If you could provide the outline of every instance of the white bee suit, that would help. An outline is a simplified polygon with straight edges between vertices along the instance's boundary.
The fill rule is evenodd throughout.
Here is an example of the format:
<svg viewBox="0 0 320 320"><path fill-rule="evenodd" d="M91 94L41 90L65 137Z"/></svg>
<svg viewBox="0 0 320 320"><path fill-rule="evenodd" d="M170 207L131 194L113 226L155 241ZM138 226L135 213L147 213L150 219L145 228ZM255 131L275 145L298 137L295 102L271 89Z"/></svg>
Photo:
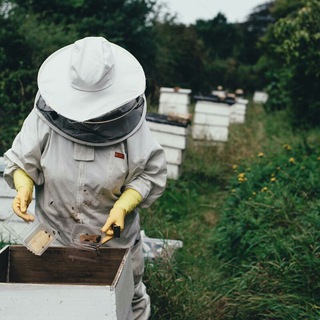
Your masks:
<svg viewBox="0 0 320 320"><path fill-rule="evenodd" d="M22 169L35 181L36 199L36 215L43 221L60 231L59 243L66 246L70 244L70 234L73 227L76 223L86 223L101 227L105 224L110 210L115 202L120 196L124 189L131 188L139 192L143 199L139 207L148 207L163 193L166 183L166 162L163 150L151 134L144 120L138 130L124 141L108 146L90 146L73 141L61 135L55 130L39 115L35 107L25 120L20 132L16 137L11 148L4 155L6 166L4 177L10 187L14 188L13 179L13 172L18 168ZM127 215L125 221L125 226L120 238L114 238L105 245L115 247L131 247L133 261L135 284L135 296L132 304L133 308L133 319L147 319L150 314L150 304L142 280L144 265L141 242L138 242L140 233L139 213L135 210Z"/></svg>

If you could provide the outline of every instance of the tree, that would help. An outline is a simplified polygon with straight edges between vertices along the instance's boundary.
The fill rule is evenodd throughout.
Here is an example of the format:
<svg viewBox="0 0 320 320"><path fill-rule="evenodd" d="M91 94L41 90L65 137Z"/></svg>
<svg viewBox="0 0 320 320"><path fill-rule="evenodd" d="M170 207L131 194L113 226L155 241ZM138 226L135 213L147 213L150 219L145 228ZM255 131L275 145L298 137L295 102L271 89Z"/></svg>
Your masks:
<svg viewBox="0 0 320 320"><path fill-rule="evenodd" d="M320 3L316 0L304 0L295 2L294 10L276 22L268 35L267 42L270 46L270 51L274 67L270 75L279 79L283 85L279 88L270 88L270 94L277 95L283 94L287 95L287 106L291 110L294 122L302 126L317 125L320 123L320 93L319 89L320 81L320 73L319 69L320 59L320 23L319 19L320 11ZM284 1L280 0L281 10L284 11ZM279 89L285 92L278 92ZM271 108L273 107L271 100Z"/></svg>
<svg viewBox="0 0 320 320"><path fill-rule="evenodd" d="M147 82L155 59L155 48L152 29L155 4L155 0L54 0L50 1L40 0L14 0L10 1L0 0L0 89L1 118L0 123L0 151L1 155L11 145L13 138L21 127L22 121L33 107L33 101L37 88L37 72L44 59L56 50L75 41L80 38L87 36L102 36L126 48L136 56L143 66L147 75Z"/></svg>

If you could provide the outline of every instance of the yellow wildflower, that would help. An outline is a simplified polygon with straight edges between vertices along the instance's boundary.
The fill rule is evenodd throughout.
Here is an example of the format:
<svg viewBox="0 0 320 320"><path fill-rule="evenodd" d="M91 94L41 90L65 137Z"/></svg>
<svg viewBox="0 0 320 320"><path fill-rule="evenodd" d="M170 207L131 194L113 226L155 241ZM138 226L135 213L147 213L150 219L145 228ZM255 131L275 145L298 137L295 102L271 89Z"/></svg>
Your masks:
<svg viewBox="0 0 320 320"><path fill-rule="evenodd" d="M271 182L275 182L276 180L275 176L274 178L273 176L270 180Z"/></svg>
<svg viewBox="0 0 320 320"><path fill-rule="evenodd" d="M238 182L242 183L243 182L247 180L246 176L245 178L245 173L239 173L238 176Z"/></svg>
<svg viewBox="0 0 320 320"><path fill-rule="evenodd" d="M291 150L291 146L288 144L284 144L283 148L284 146L284 149L288 150Z"/></svg>
<svg viewBox="0 0 320 320"><path fill-rule="evenodd" d="M237 165L233 165L232 168L234 170L235 170L239 167Z"/></svg>
<svg viewBox="0 0 320 320"><path fill-rule="evenodd" d="M263 157L264 155L263 151L262 153L261 151L258 155L258 157Z"/></svg>
<svg viewBox="0 0 320 320"><path fill-rule="evenodd" d="M290 163L295 163L295 160L292 156L289 160Z"/></svg>
<svg viewBox="0 0 320 320"><path fill-rule="evenodd" d="M261 192L265 192L269 189L267 187L263 187L261 190Z"/></svg>
<svg viewBox="0 0 320 320"><path fill-rule="evenodd" d="M252 195L255 196L256 194L256 192L252 192Z"/></svg>

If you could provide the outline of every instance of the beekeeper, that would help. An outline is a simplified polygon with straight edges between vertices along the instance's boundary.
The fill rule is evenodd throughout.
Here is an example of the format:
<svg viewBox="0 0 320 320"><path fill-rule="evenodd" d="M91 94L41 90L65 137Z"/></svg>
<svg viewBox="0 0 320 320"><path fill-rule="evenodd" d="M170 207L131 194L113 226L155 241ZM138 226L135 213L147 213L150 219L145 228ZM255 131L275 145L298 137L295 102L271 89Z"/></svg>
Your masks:
<svg viewBox="0 0 320 320"><path fill-rule="evenodd" d="M36 214L40 220L60 231L59 245L70 245L70 233L75 224L89 224L101 227L106 234L106 246L115 247L131 247L133 263L135 289L132 303L133 319L147 319L150 315L150 300L142 280L144 267L139 218L137 207L147 207L161 195L166 185L166 163L163 150L151 135L145 120L147 104L144 94L146 81L144 72L139 62L125 49L100 37L86 37L53 53L44 62L38 72L38 88L33 109L25 120L11 147L4 156L6 166L4 176L9 186L17 190L13 205L14 212L26 221L33 220L33 216L26 212L32 198L33 185L36 192ZM113 238L113 224L121 227L121 238Z"/></svg>

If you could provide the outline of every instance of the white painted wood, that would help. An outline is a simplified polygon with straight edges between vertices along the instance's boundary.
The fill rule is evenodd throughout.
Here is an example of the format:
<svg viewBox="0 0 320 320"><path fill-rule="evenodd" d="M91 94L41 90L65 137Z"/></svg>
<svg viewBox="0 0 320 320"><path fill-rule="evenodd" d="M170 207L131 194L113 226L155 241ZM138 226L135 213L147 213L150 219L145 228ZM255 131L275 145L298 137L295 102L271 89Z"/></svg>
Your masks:
<svg viewBox="0 0 320 320"><path fill-rule="evenodd" d="M210 93L212 93L212 95L214 95L222 99L226 97L227 92L223 90L214 90Z"/></svg>
<svg viewBox="0 0 320 320"><path fill-rule="evenodd" d="M187 142L186 137L184 136L176 135L168 133L155 131L151 131L154 138L158 141L161 146L165 146L175 148L184 150L186 148Z"/></svg>
<svg viewBox="0 0 320 320"><path fill-rule="evenodd" d="M3 173L5 167L4 158L5 157L0 157L0 173Z"/></svg>
<svg viewBox="0 0 320 320"><path fill-rule="evenodd" d="M182 165L184 150L186 149L190 132L190 126L185 127L155 122L151 121L147 121L147 124L153 136L159 143L163 148L165 153L167 165L169 179L178 179L181 172L180 166Z"/></svg>
<svg viewBox="0 0 320 320"><path fill-rule="evenodd" d="M168 88L164 87L160 89L159 106L158 110L159 114L167 114L171 112L178 113L186 114L189 113L189 109L190 99L189 95L192 91L189 89L182 89Z"/></svg>
<svg viewBox="0 0 320 320"><path fill-rule="evenodd" d="M164 146L163 148L165 153L167 163L173 164L180 165L182 164L184 151L180 149L174 148L172 148Z"/></svg>
<svg viewBox="0 0 320 320"><path fill-rule="evenodd" d="M200 113L216 115L229 117L230 113L230 106L227 104L210 101L203 101L201 100L196 102L195 111L195 113Z"/></svg>
<svg viewBox="0 0 320 320"><path fill-rule="evenodd" d="M167 163L167 172L168 178L174 180L178 180L181 174L181 166L173 164Z"/></svg>
<svg viewBox="0 0 320 320"><path fill-rule="evenodd" d="M246 104L237 102L235 104L231 106L230 121L232 123L245 123L246 108ZM247 101L246 99L245 101Z"/></svg>
<svg viewBox="0 0 320 320"><path fill-rule="evenodd" d="M199 124L215 126L229 126L229 122L230 122L229 116L221 116L212 114L200 113L195 113L194 118L194 123Z"/></svg>
<svg viewBox="0 0 320 320"><path fill-rule="evenodd" d="M228 141L228 129L230 122L230 115L231 109L229 105L224 103L220 103L212 101L200 100L196 102L195 110L194 119L192 127L192 138L196 140Z"/></svg>
<svg viewBox="0 0 320 320"><path fill-rule="evenodd" d="M249 101L246 99L240 98L236 98L236 102L239 104L241 104L247 106L247 105Z"/></svg>
<svg viewBox="0 0 320 320"><path fill-rule="evenodd" d="M197 140L209 140L220 141L224 141L224 142L228 140L228 127L217 127L205 125L198 124L194 124L192 128L192 137Z"/></svg>
<svg viewBox="0 0 320 320"><path fill-rule="evenodd" d="M259 103L263 104L267 102L268 98L268 94L262 91L255 91L253 97L253 102L255 103Z"/></svg>
<svg viewBox="0 0 320 320"><path fill-rule="evenodd" d="M55 320L59 319L64 320L126 320L130 319L131 309L131 303L133 295L133 278L130 254L124 262L124 267L120 275L117 283L113 286L101 285L83 285L45 284L15 283L0 283L0 311L1 319L12 320L22 319L33 320ZM0 253L6 249L6 246Z"/></svg>
<svg viewBox="0 0 320 320"><path fill-rule="evenodd" d="M191 89L177 88L165 87L161 87L160 89L160 93L175 93L177 92L181 94L187 95L191 93Z"/></svg>

